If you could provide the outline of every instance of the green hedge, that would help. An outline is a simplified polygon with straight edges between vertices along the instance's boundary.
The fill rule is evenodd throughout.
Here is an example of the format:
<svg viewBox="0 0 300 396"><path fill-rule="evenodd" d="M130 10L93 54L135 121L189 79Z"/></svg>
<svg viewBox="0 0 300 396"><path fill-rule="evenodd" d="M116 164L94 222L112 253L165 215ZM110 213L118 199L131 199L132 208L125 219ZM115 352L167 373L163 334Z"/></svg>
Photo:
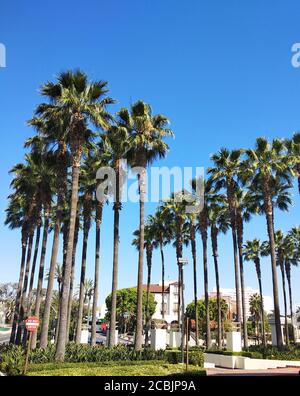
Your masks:
<svg viewBox="0 0 300 396"><path fill-rule="evenodd" d="M203 367L204 363L204 354L202 349L198 348L199 349L194 349L189 351L188 354L188 358L189 364L198 366ZM182 362L182 358L181 351L177 350L167 350L165 351L166 359L168 362L173 364L177 364ZM184 353L184 362L186 362L186 353Z"/></svg>
<svg viewBox="0 0 300 396"><path fill-rule="evenodd" d="M171 350L167 351L161 350L156 351L149 348L143 349L138 353L131 347L120 345L110 348L103 346L98 346L92 347L88 345L69 343L66 347L65 357L64 361L67 363L74 363L95 362L103 364L107 362L117 362L121 361L125 362L142 361L162 361L176 364L181 362L181 352L178 350ZM0 370L10 375L20 375L24 366L25 358L25 350L20 346L9 345L0 347ZM34 364L43 364L55 362L55 346L50 343L45 350L37 349L30 352L29 363ZM192 349L189 353L189 364L196 365L203 367L204 358L202 349Z"/></svg>
<svg viewBox="0 0 300 396"><path fill-rule="evenodd" d="M285 346L281 351L277 348L272 346L268 346L264 348L261 346L250 346L247 351L235 352L230 351L226 350L217 350L215 349L211 350L207 350L207 353L220 354L228 356L240 356L247 357L255 359L260 359L283 360L300 360L300 349L299 345L293 345L289 346Z"/></svg>

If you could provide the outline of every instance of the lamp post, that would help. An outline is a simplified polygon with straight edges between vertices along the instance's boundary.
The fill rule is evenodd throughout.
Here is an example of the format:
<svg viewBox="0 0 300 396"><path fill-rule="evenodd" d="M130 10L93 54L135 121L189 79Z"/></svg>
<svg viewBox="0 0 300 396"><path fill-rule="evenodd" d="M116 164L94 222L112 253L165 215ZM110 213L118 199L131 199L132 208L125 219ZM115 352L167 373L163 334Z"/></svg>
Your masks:
<svg viewBox="0 0 300 396"><path fill-rule="evenodd" d="M181 347L182 363L184 363L184 342L185 336L184 338L185 332L185 315L184 296L184 284L183 267L188 264L188 260L187 259L179 258L178 262L180 275L181 285L180 284L181 294Z"/></svg>

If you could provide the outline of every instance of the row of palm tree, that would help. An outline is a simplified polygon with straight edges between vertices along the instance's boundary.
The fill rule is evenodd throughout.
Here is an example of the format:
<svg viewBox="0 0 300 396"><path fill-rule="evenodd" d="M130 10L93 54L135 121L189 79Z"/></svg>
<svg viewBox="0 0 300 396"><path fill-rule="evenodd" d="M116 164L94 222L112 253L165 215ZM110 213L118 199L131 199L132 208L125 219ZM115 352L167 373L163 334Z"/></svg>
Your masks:
<svg viewBox="0 0 300 396"><path fill-rule="evenodd" d="M146 167L157 158L164 158L168 148L163 138L173 133L168 127L168 119L162 115L153 115L151 107L141 100L131 106L130 110L123 108L114 116L106 109L115 101L108 96L107 83L103 81L91 82L82 71L68 71L60 74L55 82L47 82L41 89L41 94L49 100L39 105L29 124L37 129L37 134L25 144L32 149L26 160L26 165L21 164L11 170L15 175L12 184L14 191L10 198L6 222L12 228L20 227L22 231L22 257L14 324L11 336L11 342L19 343L23 328L24 319L28 313L28 282L34 233L36 232L36 252L39 245L39 236L42 225L41 210L44 209L44 241L46 246L50 217L53 234L53 240L45 303L41 329L40 347L45 348L48 341L50 314L54 280L61 232L63 233L63 270L60 294L59 325L56 346L56 360L63 360L70 324L70 311L74 278L76 245L82 217L83 243L77 331L76 342L80 340L88 239L93 213L96 221L95 272L93 297L92 346L96 341L96 313L98 297L100 253L100 232L104 200L96 199L97 188L100 183L95 177L98 168L102 166L112 166L116 172L117 188L114 195L114 236L112 302L113 313L115 310L118 266L119 214L121 207L121 159L126 158L131 166L141 170L137 172L140 198L140 229L141 240L139 248L138 275L138 292L137 327L135 345L136 350L140 350L142 345L142 293L145 183ZM45 175L46 188L36 189L42 168L38 164L42 164L50 174ZM40 261L40 274L37 295L40 296L44 269L45 251ZM39 315L40 298L38 297L34 314ZM110 345L114 344L114 332L110 332ZM111 328L115 328L115 314L111 320ZM35 163L37 170L30 163L39 155ZM31 265L32 279L34 275L35 265ZM91 124L100 132L91 131ZM45 163L48 156L52 164ZM26 334L22 337L26 341Z"/></svg>
<svg viewBox="0 0 300 396"><path fill-rule="evenodd" d="M76 263L76 251L79 232L83 231L83 238L76 334L76 342L80 342L82 324L87 261L88 241L93 222L95 226L95 268L94 272L91 345L96 344L96 315L99 292L100 238L103 208L108 195L112 195L114 216L113 237L112 307L111 311L110 328L116 328L116 295L118 284L119 241L120 237L119 227L124 177L122 162L125 158L137 176L139 191L139 225L134 243L138 250L137 293L137 307L135 341L135 348L138 352L142 347L142 337L144 325L146 326L146 343L148 343L149 313L146 308L146 324L143 323L142 289L145 249L148 266L148 285L151 278L152 249L160 248L162 267L162 315L164 315L165 273L164 247L173 240L175 246L178 268L178 287L182 282L181 263L184 245L191 244L194 273L194 299L196 305L198 296L196 233L200 232L202 243L202 255L206 313L206 346L211 346L208 302L208 263L207 252L210 229L218 298L218 344L221 345L221 319L218 250L218 235L230 229L233 243L237 314L237 321L243 325L244 346L247 347L247 329L245 311L243 252L244 225L254 213L266 215L269 249L271 257L275 315L278 346L282 345L276 266L278 262L274 226L274 209L287 210L291 203L289 190L295 175L300 181L300 136L296 133L292 139L284 141L276 139L270 142L263 138L258 138L254 149L233 151L222 149L211 157L213 165L208 171L208 178L204 182L204 194L198 197L197 180L191 181L191 193L196 202L203 201L203 207L200 213L187 213L186 191L173 193L170 199L160 204L155 214L145 221L146 168L157 159L164 158L169 148L163 138L173 135L168 119L161 114L153 115L151 107L142 101L137 101L128 109L122 108L113 116L108 109L115 101L108 96L107 81L92 81L81 71L67 71L59 75L55 82L48 82L43 85L40 92L47 100L38 106L29 124L36 130L36 134L25 142L25 147L31 151L25 157L25 163L15 165L11 171L14 175L11 185L13 191L9 197L6 222L11 228L20 228L22 252L18 287L11 339L13 343L27 342L27 335L24 326L24 319L30 314L34 278L42 227L43 230L36 298L33 311L36 316L40 315L47 243L50 230L53 235L46 294L41 327L40 348L46 348L49 338L49 322L59 248L62 233L63 260L60 290L59 322L56 343L56 360L63 360L69 333ZM108 185L103 189L103 181L96 178L97 169L108 166L115 171L115 189ZM115 345L115 332L110 330L109 345ZM37 340L33 337L31 348L36 348ZM180 308L177 316L180 323Z"/></svg>

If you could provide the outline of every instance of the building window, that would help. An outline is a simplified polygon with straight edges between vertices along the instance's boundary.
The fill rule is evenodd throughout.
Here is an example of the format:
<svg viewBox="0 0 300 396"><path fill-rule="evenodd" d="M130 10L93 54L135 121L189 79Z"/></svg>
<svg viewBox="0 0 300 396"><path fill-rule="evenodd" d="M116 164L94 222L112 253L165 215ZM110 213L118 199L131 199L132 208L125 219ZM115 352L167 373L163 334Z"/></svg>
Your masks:
<svg viewBox="0 0 300 396"><path fill-rule="evenodd" d="M174 303L173 306L173 310L174 312L178 312L178 303Z"/></svg>

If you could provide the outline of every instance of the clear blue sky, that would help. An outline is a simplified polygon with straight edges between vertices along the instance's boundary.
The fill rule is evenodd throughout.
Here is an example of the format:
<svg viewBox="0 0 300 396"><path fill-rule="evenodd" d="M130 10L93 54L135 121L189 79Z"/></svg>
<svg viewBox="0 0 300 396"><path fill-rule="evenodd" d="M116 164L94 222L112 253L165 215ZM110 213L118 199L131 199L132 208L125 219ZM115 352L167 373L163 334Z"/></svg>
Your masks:
<svg viewBox="0 0 300 396"><path fill-rule="evenodd" d="M256 136L287 137L300 128L300 70L291 66L291 45L300 41L299 17L300 3L296 0L256 0L246 1L234 0L190 1L180 2L168 0L116 0L112 2L89 0L77 5L71 0L44 2L34 0L27 2L18 0L1 4L0 21L0 42L5 44L7 51L7 67L0 69L1 182L0 187L0 282L16 281L18 276L20 249L20 234L7 229L3 225L9 181L8 170L23 158L23 141L33 133L25 124L41 99L38 93L39 86L62 70L80 67L92 78L109 80L110 94L119 101L114 110L121 106L128 106L133 100L142 99L152 104L154 111L166 114L171 120L177 138L170 142L170 154L158 165L175 166L208 166L210 154L225 146L232 148L252 146ZM137 253L131 246L131 234L138 224L138 206L133 204L124 204L121 218L120 271L119 282L120 288L136 284ZM108 206L105 210L102 232L102 252L100 294L102 302L110 290L112 263L112 209ZM226 287L234 286L231 239L229 235L220 239L221 286ZM276 213L276 227L286 230L300 223L300 198L295 192L294 205L289 214ZM246 238L266 238L265 219L257 217L245 229ZM270 264L268 260L263 261L263 285L265 294L272 295ZM176 279L175 253L170 247L167 252L167 278ZM253 264L246 263L246 285L257 287ZM293 270L294 299L300 303L299 270ZM187 300L192 298L192 264L186 268ZM160 281L160 259L156 251L153 266L153 282ZM92 229L88 262L88 276L92 277L94 238ZM214 275L211 257L209 252L210 289L214 288ZM199 288L202 295L201 249L199 240ZM79 243L77 269L80 263L81 243ZM149 204L148 213L155 209Z"/></svg>

